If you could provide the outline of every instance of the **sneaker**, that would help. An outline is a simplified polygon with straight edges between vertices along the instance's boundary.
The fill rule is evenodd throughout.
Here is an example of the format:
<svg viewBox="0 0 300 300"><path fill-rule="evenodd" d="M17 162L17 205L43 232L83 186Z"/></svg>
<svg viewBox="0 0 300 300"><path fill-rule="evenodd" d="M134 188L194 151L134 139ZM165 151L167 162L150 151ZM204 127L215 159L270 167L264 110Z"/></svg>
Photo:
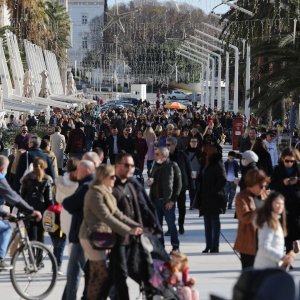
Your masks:
<svg viewBox="0 0 300 300"><path fill-rule="evenodd" d="M13 266L11 265L6 264L4 260L5 259L0 259L0 270L9 270L13 269Z"/></svg>
<svg viewBox="0 0 300 300"><path fill-rule="evenodd" d="M169 231L170 230L166 231L164 235L166 236L170 236L170 232Z"/></svg>
<svg viewBox="0 0 300 300"><path fill-rule="evenodd" d="M63 276L61 275L65 275L64 274L59 266L58 269L57 274Z"/></svg>
<svg viewBox="0 0 300 300"><path fill-rule="evenodd" d="M296 241L293 241L293 249L294 253L299 253L300 247L299 241L298 240L294 240Z"/></svg>

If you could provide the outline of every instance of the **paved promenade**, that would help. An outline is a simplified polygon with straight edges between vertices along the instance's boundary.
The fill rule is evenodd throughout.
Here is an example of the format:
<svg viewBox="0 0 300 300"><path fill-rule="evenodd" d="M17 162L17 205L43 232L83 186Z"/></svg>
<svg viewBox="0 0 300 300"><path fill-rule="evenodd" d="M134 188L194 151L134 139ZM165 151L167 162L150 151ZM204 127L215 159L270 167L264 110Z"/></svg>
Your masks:
<svg viewBox="0 0 300 300"><path fill-rule="evenodd" d="M196 286L200 293L200 300L209 300L211 293L222 296L226 299L231 299L232 290L240 271L240 264L239 260L223 237L220 238L220 254L202 254L201 252L205 247L203 218L199 218L197 211L187 211L186 229L186 233L180 236L181 245L180 250L187 254L189 258L190 271L191 275L196 278L197 282ZM222 229L222 233L231 244L234 242L236 231L236 221L233 217L233 211L229 211L221 217ZM15 300L20 299L14 290L11 284L8 272L0 272L0 287L1 295L0 299ZM52 300L60 300L65 283L65 276L60 276L53 292L47 299ZM129 281L131 300L142 299L139 295L138 286L130 280ZM300 257L298 256L294 265L295 269L291 272L294 276L297 283L299 283L300 277ZM67 250L66 248L63 269L65 272L67 265ZM78 300L81 293L83 284L83 279L82 277L80 290L78 293ZM169 243L166 244L169 251L171 248Z"/></svg>
<svg viewBox="0 0 300 300"><path fill-rule="evenodd" d="M240 272L241 267L239 259L235 254L228 243L225 241L224 236L232 246L236 235L237 221L233 218L234 214L233 210L227 211L225 215L221 215L221 230L222 234L220 240L220 253L216 254L202 254L201 252L205 247L205 243L203 219L198 217L198 211L194 210L187 210L185 230L185 234L180 236L180 250L189 256L190 275L196 278L197 281L196 286L200 293L200 300L210 300L210 294L221 296L228 300L231 299L232 291L233 287ZM13 289L8 272L2 272L0 275L0 290L1 294L0 299L6 300L15 300L20 299ZM65 276L60 276L52 293L47 299L52 300L59 300L61 298L65 284ZM130 300L142 299L139 295L139 288L133 281L128 280L130 291ZM294 264L294 268L291 272L293 275L298 286L299 285L300 275L300 255L298 255ZM67 264L67 248L66 246L63 267L65 273ZM83 279L82 277L77 299L80 299L83 286ZM170 251L171 247L167 236L166 243L167 250ZM225 147L224 156L230 147ZM47 244L50 245L50 241L47 237ZM190 205L187 202L187 207Z"/></svg>

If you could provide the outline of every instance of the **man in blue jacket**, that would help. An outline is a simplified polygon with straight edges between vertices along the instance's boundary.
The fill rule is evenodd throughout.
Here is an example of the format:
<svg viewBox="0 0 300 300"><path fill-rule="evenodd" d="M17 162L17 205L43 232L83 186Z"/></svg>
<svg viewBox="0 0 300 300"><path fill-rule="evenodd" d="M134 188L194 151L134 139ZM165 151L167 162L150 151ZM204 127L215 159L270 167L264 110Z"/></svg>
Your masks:
<svg viewBox="0 0 300 300"><path fill-rule="evenodd" d="M34 211L33 207L29 206L10 186L7 181L5 177L9 163L8 158L0 154L0 206L4 204L4 202L8 203L9 205L17 207L20 211L26 214L31 214L35 217L37 221L41 220L41 213L37 211ZM11 227L9 223L6 219L10 217L11 213L6 212L0 208L0 270L8 270L12 268L12 267L6 264L4 260L11 235Z"/></svg>

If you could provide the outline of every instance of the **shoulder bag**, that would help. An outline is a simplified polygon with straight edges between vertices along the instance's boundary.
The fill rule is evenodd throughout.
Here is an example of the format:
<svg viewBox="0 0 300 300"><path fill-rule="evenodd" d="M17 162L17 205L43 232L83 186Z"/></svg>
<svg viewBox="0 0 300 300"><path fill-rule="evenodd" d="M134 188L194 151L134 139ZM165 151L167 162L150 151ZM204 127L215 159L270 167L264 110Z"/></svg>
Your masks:
<svg viewBox="0 0 300 300"><path fill-rule="evenodd" d="M99 250L104 250L113 248L116 242L116 237L114 233L109 233L93 231L90 230L86 223L85 222L88 233L88 238L91 245L94 249Z"/></svg>

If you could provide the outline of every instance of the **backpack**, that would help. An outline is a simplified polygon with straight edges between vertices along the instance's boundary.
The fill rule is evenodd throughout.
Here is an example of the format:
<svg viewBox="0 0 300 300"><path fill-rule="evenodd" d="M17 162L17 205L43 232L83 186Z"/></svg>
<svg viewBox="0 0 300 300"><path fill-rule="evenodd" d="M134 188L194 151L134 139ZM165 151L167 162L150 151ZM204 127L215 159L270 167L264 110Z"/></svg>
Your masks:
<svg viewBox="0 0 300 300"><path fill-rule="evenodd" d="M60 225L59 216L60 216L62 207L61 204L56 204L52 205L45 210L43 214L42 223L44 230L49 233L53 233L60 229Z"/></svg>
<svg viewBox="0 0 300 300"><path fill-rule="evenodd" d="M29 184L28 185L28 193L26 197L26 202L30 205L36 210L43 212L47 206L47 203L45 203L45 199L44 194L46 189L47 183L47 181L38 182L35 180L30 180Z"/></svg>

